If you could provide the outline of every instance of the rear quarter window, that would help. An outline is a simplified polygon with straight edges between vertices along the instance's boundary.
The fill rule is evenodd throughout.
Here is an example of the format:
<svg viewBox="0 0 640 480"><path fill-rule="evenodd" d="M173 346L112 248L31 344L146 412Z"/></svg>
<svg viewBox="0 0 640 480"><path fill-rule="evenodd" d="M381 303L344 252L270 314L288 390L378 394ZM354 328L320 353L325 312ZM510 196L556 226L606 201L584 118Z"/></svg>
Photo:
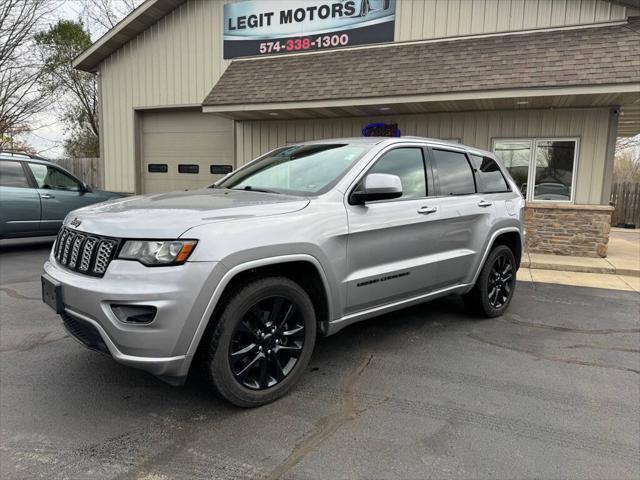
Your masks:
<svg viewBox="0 0 640 480"><path fill-rule="evenodd" d="M505 178L495 160L490 158L477 155L470 155L471 161L475 172L478 190L481 193L499 193L511 191Z"/></svg>

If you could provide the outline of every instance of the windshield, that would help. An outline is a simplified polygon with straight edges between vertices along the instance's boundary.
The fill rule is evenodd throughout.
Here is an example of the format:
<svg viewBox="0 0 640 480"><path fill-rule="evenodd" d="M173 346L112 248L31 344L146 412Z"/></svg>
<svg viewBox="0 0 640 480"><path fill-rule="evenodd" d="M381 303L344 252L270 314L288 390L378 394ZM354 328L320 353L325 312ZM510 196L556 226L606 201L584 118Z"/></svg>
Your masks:
<svg viewBox="0 0 640 480"><path fill-rule="evenodd" d="M313 144L311 145L298 145L279 149L260 159L246 168L240 170L216 186L235 189L241 189L300 195L314 195L323 193L333 186L355 162L359 159L371 148L371 144Z"/></svg>

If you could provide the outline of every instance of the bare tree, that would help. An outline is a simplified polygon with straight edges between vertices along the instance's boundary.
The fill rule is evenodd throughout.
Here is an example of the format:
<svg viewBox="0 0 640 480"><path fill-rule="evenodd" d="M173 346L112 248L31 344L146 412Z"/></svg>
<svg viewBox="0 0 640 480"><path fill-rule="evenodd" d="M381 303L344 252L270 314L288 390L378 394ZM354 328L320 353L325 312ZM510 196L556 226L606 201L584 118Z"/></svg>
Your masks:
<svg viewBox="0 0 640 480"><path fill-rule="evenodd" d="M92 30L92 35L102 35L112 28L121 20L141 4L145 0L83 0L82 16L85 22Z"/></svg>
<svg viewBox="0 0 640 480"><path fill-rule="evenodd" d="M620 152L620 151L632 148L636 148L640 147L640 134L630 137L621 137L617 138L616 145L616 152Z"/></svg>
<svg viewBox="0 0 640 480"><path fill-rule="evenodd" d="M616 146L614 169L614 182L640 182L640 134L633 137L622 137L617 139Z"/></svg>
<svg viewBox="0 0 640 480"><path fill-rule="evenodd" d="M49 0L1 0L0 5L0 148L13 141L13 136L24 131L31 118L47 106L47 96L38 83L41 67L32 47L33 37L51 11L52 5Z"/></svg>

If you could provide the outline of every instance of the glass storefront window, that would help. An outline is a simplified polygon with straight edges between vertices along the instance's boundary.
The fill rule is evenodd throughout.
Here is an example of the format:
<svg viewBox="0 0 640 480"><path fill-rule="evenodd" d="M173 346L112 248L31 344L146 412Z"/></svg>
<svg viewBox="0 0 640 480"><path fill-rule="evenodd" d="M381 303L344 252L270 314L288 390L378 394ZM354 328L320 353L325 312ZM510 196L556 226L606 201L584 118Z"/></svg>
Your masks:
<svg viewBox="0 0 640 480"><path fill-rule="evenodd" d="M577 146L577 141L573 139L500 139L493 142L493 150L496 155L503 163L510 173L521 192L526 198L536 201L543 201L566 202L572 201L572 196Z"/></svg>
<svg viewBox="0 0 640 480"><path fill-rule="evenodd" d="M523 195L527 197L527 186L532 147L532 141L528 140L520 141L503 141L501 140L494 143L494 152L498 158L502 161L517 185Z"/></svg>
<svg viewBox="0 0 640 480"><path fill-rule="evenodd" d="M572 189L575 153L575 141L571 141L541 140L536 143L536 157L535 184L533 196L533 200L570 201Z"/></svg>

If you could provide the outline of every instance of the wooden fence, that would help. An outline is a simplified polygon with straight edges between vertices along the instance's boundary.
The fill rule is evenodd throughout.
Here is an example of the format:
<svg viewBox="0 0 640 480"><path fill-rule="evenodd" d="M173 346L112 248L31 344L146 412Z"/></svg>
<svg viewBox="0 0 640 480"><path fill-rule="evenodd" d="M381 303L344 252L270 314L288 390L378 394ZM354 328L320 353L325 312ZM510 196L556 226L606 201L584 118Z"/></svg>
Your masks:
<svg viewBox="0 0 640 480"><path fill-rule="evenodd" d="M620 223L627 224L635 224L636 228L640 228L640 183L632 183L627 182L623 183L613 183L612 188L610 203L616 207L612 219L612 225L615 226Z"/></svg>
<svg viewBox="0 0 640 480"><path fill-rule="evenodd" d="M94 187L101 187L103 186L99 164L99 158L65 158L54 161L59 165L72 173L77 177L86 183Z"/></svg>

